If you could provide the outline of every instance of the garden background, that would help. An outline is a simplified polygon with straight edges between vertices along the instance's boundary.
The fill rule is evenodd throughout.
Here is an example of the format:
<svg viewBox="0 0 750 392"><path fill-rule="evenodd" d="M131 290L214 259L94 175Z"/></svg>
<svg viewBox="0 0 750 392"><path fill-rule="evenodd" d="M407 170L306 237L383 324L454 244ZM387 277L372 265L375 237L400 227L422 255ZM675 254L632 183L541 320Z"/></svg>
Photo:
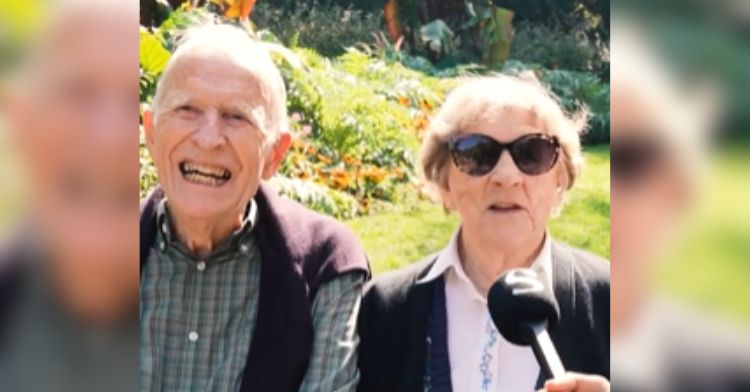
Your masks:
<svg viewBox="0 0 750 392"><path fill-rule="evenodd" d="M361 238L376 273L404 265L443 248L458 224L457 216L449 215L422 192L416 167L416 157L422 133L448 93L465 76L530 70L553 89L566 109L574 110L585 104L594 114L584 136L586 166L561 215L550 223L553 237L609 258L609 170L608 1L559 1L552 4L484 1L326 1L314 2L279 0L259 1L214 1L206 2L141 2L141 104L148 104L180 30L215 18L242 26L259 39L268 43L287 86L289 115L294 132L293 145L273 182L284 195L344 221ZM141 192L143 196L157 181L154 168L142 141L141 146Z"/></svg>

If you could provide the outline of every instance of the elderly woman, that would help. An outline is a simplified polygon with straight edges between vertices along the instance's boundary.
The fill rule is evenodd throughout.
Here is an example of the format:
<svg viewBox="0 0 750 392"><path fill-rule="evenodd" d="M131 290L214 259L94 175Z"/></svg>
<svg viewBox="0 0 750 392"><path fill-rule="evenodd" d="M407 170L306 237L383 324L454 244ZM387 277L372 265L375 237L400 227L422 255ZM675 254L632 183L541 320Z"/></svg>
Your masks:
<svg viewBox="0 0 750 392"><path fill-rule="evenodd" d="M360 391L530 391L544 386L541 370L530 347L513 346L498 333L487 309L487 293L492 284L507 270L520 267L533 268L553 289L561 311L561 320L550 335L567 370L578 373L546 386L547 390L608 390L609 368L609 262L551 239L546 222L561 208L566 191L573 187L583 165L579 137L586 116L568 117L548 91L534 78L498 76L470 80L452 92L428 129L422 148L421 163L426 182L435 188L446 209L458 213L461 225L443 251L405 269L378 276L367 289L360 314Z"/></svg>

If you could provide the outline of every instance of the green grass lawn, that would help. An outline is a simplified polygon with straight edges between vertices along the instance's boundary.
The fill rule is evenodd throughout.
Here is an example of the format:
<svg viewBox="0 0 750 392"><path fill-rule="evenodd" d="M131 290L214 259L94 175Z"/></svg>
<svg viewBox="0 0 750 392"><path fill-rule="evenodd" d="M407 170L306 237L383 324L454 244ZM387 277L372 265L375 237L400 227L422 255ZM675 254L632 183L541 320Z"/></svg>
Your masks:
<svg viewBox="0 0 750 392"><path fill-rule="evenodd" d="M384 213L354 219L346 222L362 241L370 258L374 273L380 272L401 267L443 248L458 225L458 218L454 215L447 215L440 206L425 202L412 212ZM609 258L610 243L609 238L610 193L609 178L609 146L599 146L585 149L586 165L579 181L569 194L567 203L560 216L550 221L550 230L554 237L570 244Z"/></svg>

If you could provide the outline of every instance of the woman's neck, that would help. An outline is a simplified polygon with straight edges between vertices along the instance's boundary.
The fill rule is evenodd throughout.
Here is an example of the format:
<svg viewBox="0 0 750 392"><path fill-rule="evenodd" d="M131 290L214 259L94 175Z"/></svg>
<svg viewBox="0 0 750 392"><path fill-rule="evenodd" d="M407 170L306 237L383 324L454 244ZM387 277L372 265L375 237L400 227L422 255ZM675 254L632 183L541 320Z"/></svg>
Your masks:
<svg viewBox="0 0 750 392"><path fill-rule="evenodd" d="M460 260L467 275L482 296L486 296L493 283L505 272L511 269L529 267L538 256L544 244L545 235L537 236L526 244L511 250L493 248L484 242L478 241L476 236L465 235L462 229L458 239L458 248Z"/></svg>

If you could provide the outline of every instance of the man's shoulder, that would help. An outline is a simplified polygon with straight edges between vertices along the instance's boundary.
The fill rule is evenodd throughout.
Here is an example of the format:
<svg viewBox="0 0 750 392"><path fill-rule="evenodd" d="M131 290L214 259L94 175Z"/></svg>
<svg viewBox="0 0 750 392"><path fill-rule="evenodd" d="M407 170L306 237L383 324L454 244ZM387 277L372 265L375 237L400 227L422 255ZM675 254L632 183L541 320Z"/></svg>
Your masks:
<svg viewBox="0 0 750 392"><path fill-rule="evenodd" d="M298 202L281 195L271 186L262 184L256 195L259 222L258 231L261 249L281 250L281 256L287 256L299 264L308 280L320 283L347 272L361 271L369 276L369 267L364 248L358 239L348 227L334 218L312 210Z"/></svg>
<svg viewBox="0 0 750 392"><path fill-rule="evenodd" d="M315 247L324 246L327 250L332 251L342 247L351 249L358 252L364 252L362 245L355 234L343 223L330 216L311 209L296 201L281 195L273 195L274 212L282 225L282 230L295 233L300 243L309 241L310 246Z"/></svg>

